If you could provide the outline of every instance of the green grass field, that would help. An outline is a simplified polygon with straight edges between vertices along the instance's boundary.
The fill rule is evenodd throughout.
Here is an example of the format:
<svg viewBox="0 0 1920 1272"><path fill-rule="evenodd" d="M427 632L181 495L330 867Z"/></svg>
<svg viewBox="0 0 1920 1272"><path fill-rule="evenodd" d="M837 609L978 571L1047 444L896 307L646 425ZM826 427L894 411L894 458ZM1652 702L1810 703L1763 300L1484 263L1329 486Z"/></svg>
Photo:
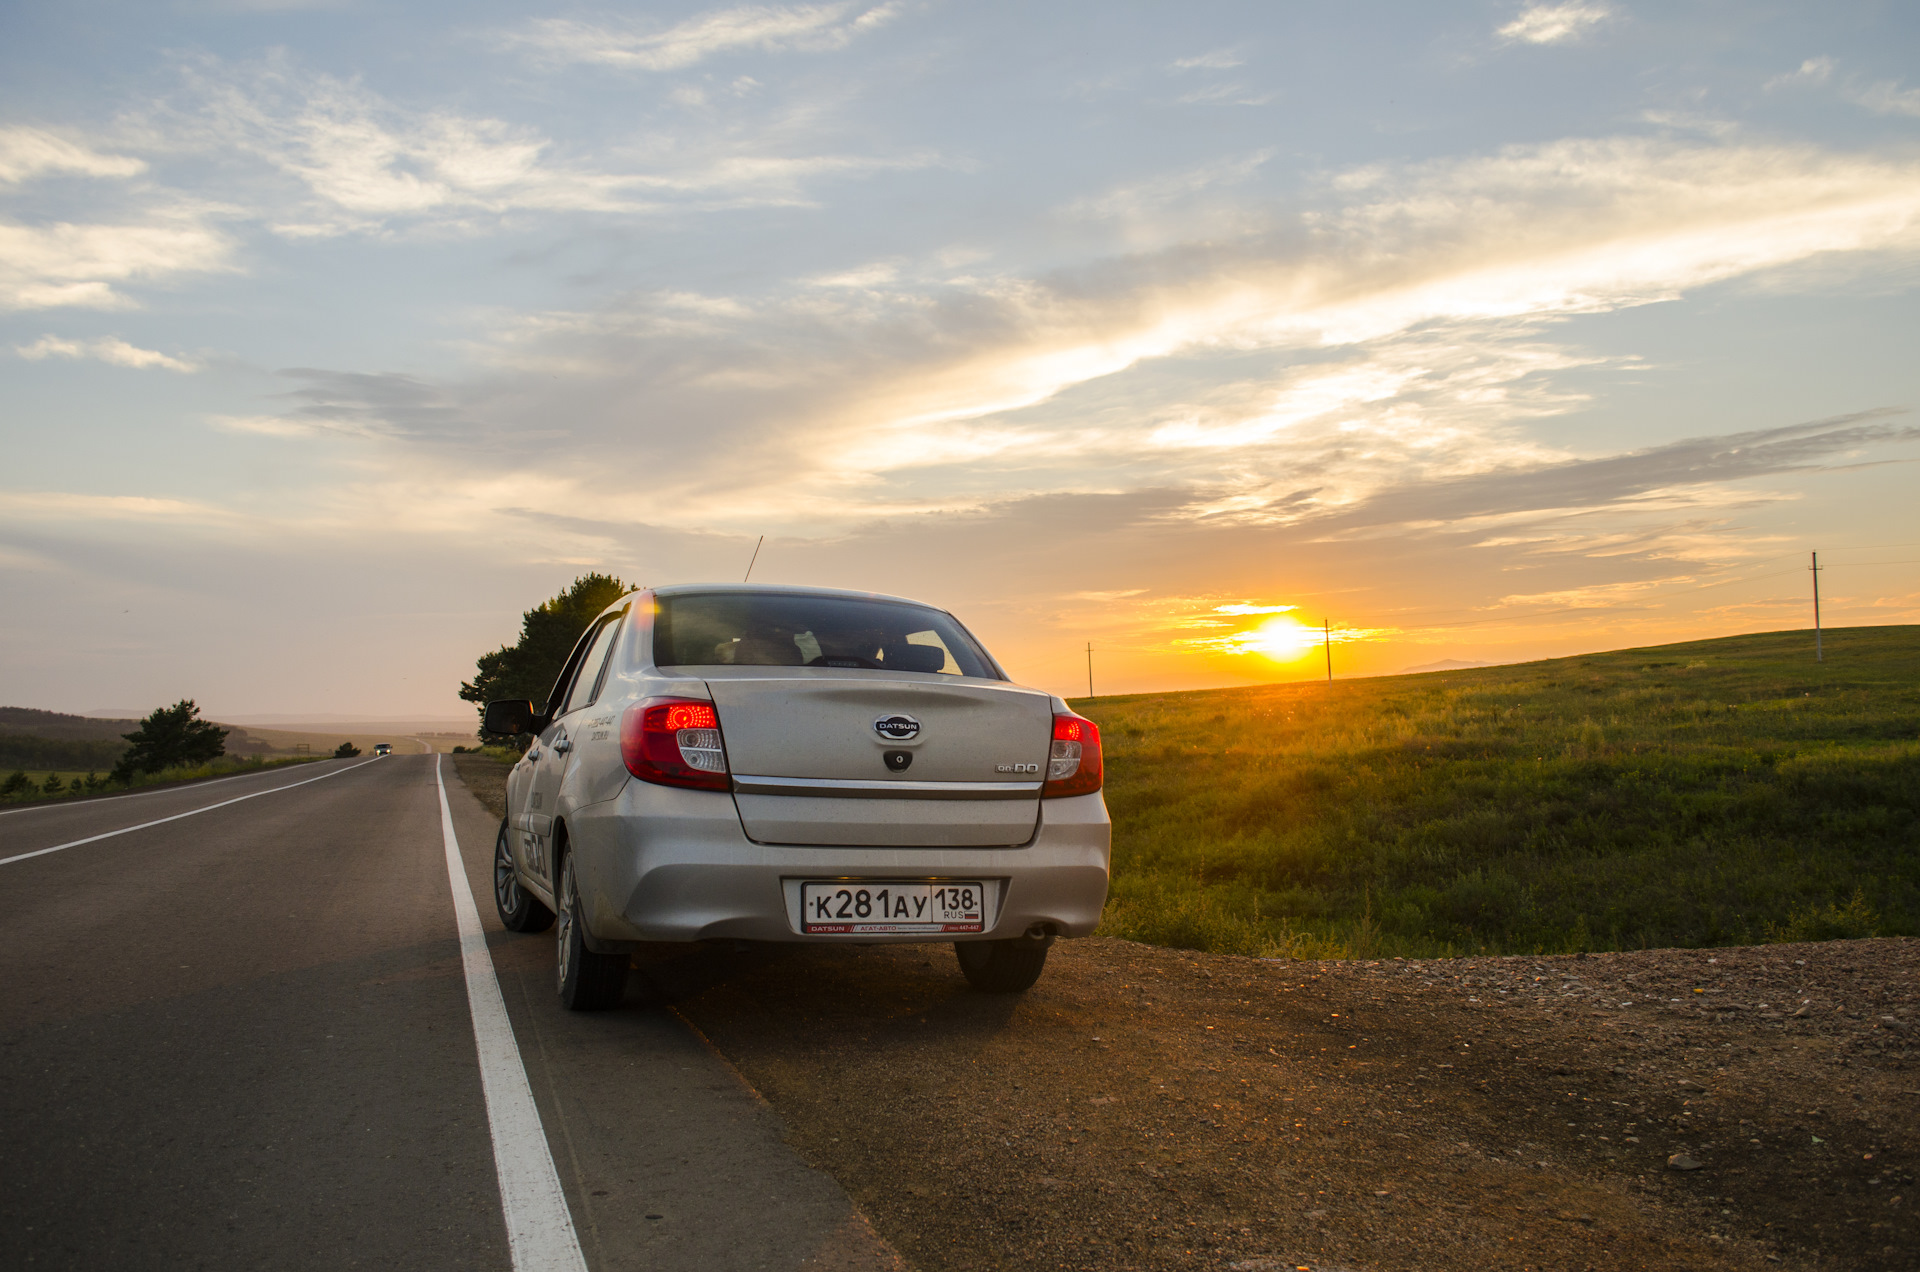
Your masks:
<svg viewBox="0 0 1920 1272"><path fill-rule="evenodd" d="M1746 636L1500 667L1356 681L1104 698L1073 705L1102 726L1114 833L1114 883L1101 932L1165 945L1268 956L1357 957L1580 951L1920 933L1920 626L1829 631L1825 663L1815 663L1809 631Z"/></svg>
<svg viewBox="0 0 1920 1272"><path fill-rule="evenodd" d="M247 758L236 756L224 756L205 764L178 766L156 771L136 774L131 781L123 783L105 781L98 787L82 789L75 786L76 780L83 783L90 774L68 770L20 770L32 785L30 789L8 792L0 791L0 803L21 803L106 794L150 786L203 780L305 762L318 757ZM54 795L47 795L42 788L50 772L57 772L65 789ZM96 775L103 780L108 775L98 770ZM0 780L12 776L8 773L0 773Z"/></svg>

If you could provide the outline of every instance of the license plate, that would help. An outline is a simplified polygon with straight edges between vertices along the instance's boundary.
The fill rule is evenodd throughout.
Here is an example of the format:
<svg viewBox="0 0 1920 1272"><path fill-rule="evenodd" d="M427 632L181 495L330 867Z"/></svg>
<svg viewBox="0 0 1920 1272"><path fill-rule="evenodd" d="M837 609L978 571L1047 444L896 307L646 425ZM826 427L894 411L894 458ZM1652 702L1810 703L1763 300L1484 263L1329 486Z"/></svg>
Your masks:
<svg viewBox="0 0 1920 1272"><path fill-rule="evenodd" d="M922 882L885 880L804 881L801 888L803 934L917 934L976 933L984 931L986 885L979 881Z"/></svg>

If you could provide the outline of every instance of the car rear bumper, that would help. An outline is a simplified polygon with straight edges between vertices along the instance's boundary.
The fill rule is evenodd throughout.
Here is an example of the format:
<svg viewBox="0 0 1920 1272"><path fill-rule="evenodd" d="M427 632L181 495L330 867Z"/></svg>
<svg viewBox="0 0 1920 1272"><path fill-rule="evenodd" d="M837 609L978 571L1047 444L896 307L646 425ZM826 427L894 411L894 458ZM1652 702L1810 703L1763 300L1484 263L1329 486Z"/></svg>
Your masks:
<svg viewBox="0 0 1920 1272"><path fill-rule="evenodd" d="M1012 848L784 846L757 843L746 838L730 794L669 788L631 780L613 800L577 809L567 821L586 928L598 942L703 940L914 942L966 939L930 934L834 936L799 933L798 882L808 879L977 879L995 887L995 904L984 938L1019 936L1040 925L1060 936L1088 936L1098 924L1108 885L1110 823L1099 794L1041 801L1039 830L1026 845Z"/></svg>

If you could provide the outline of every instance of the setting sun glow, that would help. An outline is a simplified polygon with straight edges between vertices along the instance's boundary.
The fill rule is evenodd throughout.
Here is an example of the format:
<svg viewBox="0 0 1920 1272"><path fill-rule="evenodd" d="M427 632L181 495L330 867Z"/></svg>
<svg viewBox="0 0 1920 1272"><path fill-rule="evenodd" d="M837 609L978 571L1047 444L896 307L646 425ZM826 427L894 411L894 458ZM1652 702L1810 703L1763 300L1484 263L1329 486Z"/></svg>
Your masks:
<svg viewBox="0 0 1920 1272"><path fill-rule="evenodd" d="M1300 657L1320 642L1321 634L1289 618L1277 617L1254 629L1236 634L1233 639L1243 650L1261 654L1276 661L1291 661Z"/></svg>

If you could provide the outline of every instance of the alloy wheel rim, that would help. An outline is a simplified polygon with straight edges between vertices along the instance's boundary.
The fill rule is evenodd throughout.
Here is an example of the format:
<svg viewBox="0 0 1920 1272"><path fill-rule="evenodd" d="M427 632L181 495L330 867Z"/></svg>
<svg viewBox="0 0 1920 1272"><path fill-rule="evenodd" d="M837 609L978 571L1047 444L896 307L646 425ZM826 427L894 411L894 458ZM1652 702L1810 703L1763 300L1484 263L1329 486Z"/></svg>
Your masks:
<svg viewBox="0 0 1920 1272"><path fill-rule="evenodd" d="M556 928L558 945L557 973L560 986L564 990L571 964L571 932L573 924L572 892L573 888L572 861L568 860L563 868Z"/></svg>
<svg viewBox="0 0 1920 1272"><path fill-rule="evenodd" d="M494 882L497 902L502 910L511 911L519 905L519 888L506 837L504 831L497 841L494 868Z"/></svg>

